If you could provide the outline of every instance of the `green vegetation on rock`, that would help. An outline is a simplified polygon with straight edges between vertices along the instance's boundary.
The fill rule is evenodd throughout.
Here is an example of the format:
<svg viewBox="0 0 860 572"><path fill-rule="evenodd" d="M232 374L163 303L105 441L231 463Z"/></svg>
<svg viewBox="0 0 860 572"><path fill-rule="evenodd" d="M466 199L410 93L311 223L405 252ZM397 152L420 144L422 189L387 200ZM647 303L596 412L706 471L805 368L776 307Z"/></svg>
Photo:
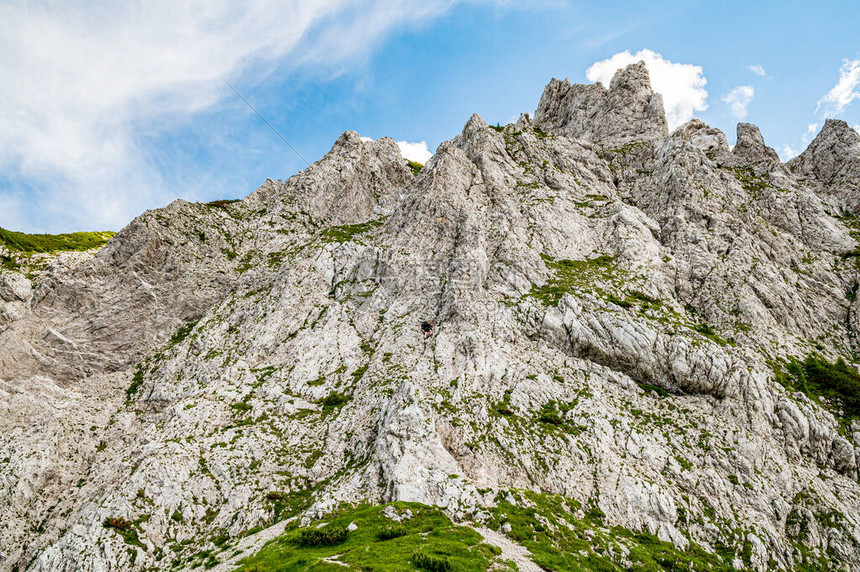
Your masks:
<svg viewBox="0 0 860 572"><path fill-rule="evenodd" d="M743 188L750 194L753 199L760 199L765 190L775 188L767 178L756 174L752 168L748 167L738 167L734 168L728 167L723 167L733 172L736 178Z"/></svg>
<svg viewBox="0 0 860 572"><path fill-rule="evenodd" d="M309 507L313 500L312 495L313 491L309 489L302 489L302 490L290 492L272 491L266 494L265 499L270 505L273 512L273 523L278 522L295 515Z"/></svg>
<svg viewBox="0 0 860 572"><path fill-rule="evenodd" d="M614 257L605 255L583 260L556 260L545 254L542 257L548 268L553 271L553 275L543 286L534 286L529 294L536 298L545 305L556 305L565 294L569 294L589 285L599 278L608 279L614 275L615 269L613 265Z"/></svg>
<svg viewBox="0 0 860 572"><path fill-rule="evenodd" d="M621 527L608 528L603 521L603 513L595 506L584 513L584 518L577 518L576 514L581 512L581 506L577 501L557 495L535 493L531 491L513 490L499 493L496 498L497 505L487 526L492 529L509 528L507 536L528 549L534 562L545 571L613 571L658 572L666 570L691 571L733 571L731 559L709 552L692 542L685 551L648 533L637 533ZM727 556L733 556L734 552L729 548ZM619 558L626 553L626 559Z"/></svg>
<svg viewBox="0 0 860 572"><path fill-rule="evenodd" d="M179 328L173 335L170 339L167 346L169 349L180 343L186 338L188 337L191 332L197 324L197 321L193 321Z"/></svg>
<svg viewBox="0 0 860 572"><path fill-rule="evenodd" d="M358 224L346 225L331 227L323 231L322 236L324 242L331 242L344 243L352 240L354 236L370 231L382 225L384 220L374 220Z"/></svg>
<svg viewBox="0 0 860 572"><path fill-rule="evenodd" d="M817 354L810 354L802 363L792 356L787 360L782 360L771 362L776 381L790 390L802 392L814 401L827 407L836 414L840 420L845 421L860 418L860 374L840 357L833 364Z"/></svg>
<svg viewBox="0 0 860 572"><path fill-rule="evenodd" d="M133 522L121 517L115 517L113 518L106 518L103 522L103 527L107 529L111 529L118 533L123 539L126 544L146 549L145 545L140 541L137 529L137 526L140 521Z"/></svg>
<svg viewBox="0 0 860 572"><path fill-rule="evenodd" d="M411 171L412 171L413 175L417 176L419 172L423 169L424 165L415 161L407 160L406 162Z"/></svg>
<svg viewBox="0 0 860 572"><path fill-rule="evenodd" d="M132 378L132 382L126 391L127 396L130 397L138 391L144 380L144 373L142 367L138 366Z"/></svg>

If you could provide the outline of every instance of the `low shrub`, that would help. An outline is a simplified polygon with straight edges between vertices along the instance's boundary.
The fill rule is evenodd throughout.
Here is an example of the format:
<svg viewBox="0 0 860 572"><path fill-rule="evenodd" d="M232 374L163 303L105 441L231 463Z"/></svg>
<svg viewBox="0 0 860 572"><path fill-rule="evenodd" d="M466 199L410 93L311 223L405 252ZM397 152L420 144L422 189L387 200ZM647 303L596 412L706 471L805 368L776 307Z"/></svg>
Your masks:
<svg viewBox="0 0 860 572"><path fill-rule="evenodd" d="M406 529L403 525L399 524L380 527L378 534L379 539L383 541L389 540L400 537L405 536L407 533Z"/></svg>
<svg viewBox="0 0 860 572"><path fill-rule="evenodd" d="M801 361L791 357L786 361L771 362L775 375L775 380L788 389L802 392L812 399L820 402L823 397L829 404L842 410L842 420L860 419L860 374L840 357L832 363L814 352Z"/></svg>
<svg viewBox="0 0 860 572"><path fill-rule="evenodd" d="M331 546L343 543L346 539L348 535L348 531L343 527L336 526L317 529L318 528L306 528L300 530L294 540L295 544L302 547L327 546Z"/></svg>
<svg viewBox="0 0 860 572"><path fill-rule="evenodd" d="M333 409L344 405L351 399L347 396L337 392L333 392L328 395L320 402L324 409Z"/></svg>
<svg viewBox="0 0 860 572"><path fill-rule="evenodd" d="M846 363L840 356L835 363L830 363L819 356L811 355L804 362L803 366L807 383L815 392L839 402L842 407L847 418L860 417L860 374Z"/></svg>
<svg viewBox="0 0 860 572"><path fill-rule="evenodd" d="M132 378L132 382L126 391L128 397L130 397L137 392L144 381L143 372L142 368L139 365Z"/></svg>
<svg viewBox="0 0 860 572"><path fill-rule="evenodd" d="M434 556L419 552L413 553L412 562L417 568L433 572L448 572L454 569L453 568L449 560L443 557Z"/></svg>
<svg viewBox="0 0 860 572"><path fill-rule="evenodd" d="M551 401L544 405L538 418L541 423L545 423L557 426L561 425L563 421L556 407L555 403Z"/></svg>
<svg viewBox="0 0 860 572"><path fill-rule="evenodd" d="M132 529L133 525L131 522L122 517L108 517L103 522L103 527L115 529L121 531L126 531Z"/></svg>

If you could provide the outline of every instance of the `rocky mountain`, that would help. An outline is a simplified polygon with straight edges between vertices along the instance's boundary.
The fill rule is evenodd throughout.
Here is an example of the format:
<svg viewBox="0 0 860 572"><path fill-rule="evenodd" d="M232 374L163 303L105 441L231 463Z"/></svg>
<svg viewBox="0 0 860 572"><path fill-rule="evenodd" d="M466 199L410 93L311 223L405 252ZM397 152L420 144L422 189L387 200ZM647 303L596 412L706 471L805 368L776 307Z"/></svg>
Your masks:
<svg viewBox="0 0 860 572"><path fill-rule="evenodd" d="M830 120L802 156L784 165L754 125L740 124L733 149L722 132L694 119L669 134L660 95L653 91L643 63L619 71L608 88L551 81L534 116L493 128L476 115L416 173L405 163L392 139L369 141L345 132L326 156L288 181L269 181L241 201L182 202L140 216L98 250L60 254L36 273L11 269L25 256L8 248L0 254L13 262L0 278L0 571L225 570L860 570L860 389L858 328L860 139L846 124ZM419 325L426 319L436 327L426 338Z"/></svg>

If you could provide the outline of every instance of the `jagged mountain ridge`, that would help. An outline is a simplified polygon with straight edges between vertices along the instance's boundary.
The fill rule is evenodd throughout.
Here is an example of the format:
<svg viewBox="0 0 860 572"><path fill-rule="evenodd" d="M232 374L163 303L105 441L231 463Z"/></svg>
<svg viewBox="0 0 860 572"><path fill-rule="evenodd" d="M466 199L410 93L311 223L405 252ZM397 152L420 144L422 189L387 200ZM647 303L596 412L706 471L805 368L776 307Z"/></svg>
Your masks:
<svg viewBox="0 0 860 572"><path fill-rule="evenodd" d="M857 270L844 254L856 248L850 218L858 153L850 133L830 122L802 156L784 166L753 125L741 124L733 150L719 131L694 120L668 134L659 94L653 93L643 64L619 71L608 88L550 82L534 116L497 130L476 116L414 177L390 139L368 142L346 132L322 160L286 182L270 181L240 202L198 206L180 201L140 216L95 255L64 255L32 287L16 274L3 273L0 366L2 415L0 561L4 569L77 570L168 568L158 557L177 545L185 558L225 533L234 543L249 530L278 521L277 494L306 499L293 511L307 522L347 502L406 500L445 507L450 517L490 523L497 492L515 488L563 495L580 504L570 519L598 510L611 525L650 532L682 548L727 546L741 568L793 568L809 560L802 548L848 570L859 565L858 425L842 425L815 401L774 382L780 359L820 352L829 359L856 354ZM137 545L104 524L111 517L132 521ZM426 318L437 324L436 335L425 341L417 325ZM190 557L179 568L202 563Z"/></svg>

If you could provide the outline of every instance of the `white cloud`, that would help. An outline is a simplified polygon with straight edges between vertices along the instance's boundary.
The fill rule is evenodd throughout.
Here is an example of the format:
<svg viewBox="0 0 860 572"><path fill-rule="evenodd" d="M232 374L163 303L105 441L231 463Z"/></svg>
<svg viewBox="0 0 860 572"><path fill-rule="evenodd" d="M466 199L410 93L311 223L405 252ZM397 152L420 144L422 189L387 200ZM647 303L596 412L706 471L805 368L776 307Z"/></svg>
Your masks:
<svg viewBox="0 0 860 572"><path fill-rule="evenodd" d="M56 230L118 228L144 209L163 205L175 196L175 181L162 179L162 169L147 142L193 118L193 114L213 109L223 102L236 103L235 95L222 83L221 78L260 77L275 70L288 71L302 65L313 73L334 74L366 55L392 31L399 33L409 25L420 25L452 8L450 0L190 0L154 0L140 3L82 2L0 3L0 136L0 174L28 189L26 214L11 218L9 211L0 212L3 224L24 229ZM177 165L178 177L193 181L196 175Z"/></svg>
<svg viewBox="0 0 860 572"><path fill-rule="evenodd" d="M797 150L788 144L783 145L779 153L783 161L787 161L795 157L801 153L800 149L805 149L815 136L820 126L820 123L810 123L801 138L801 141Z"/></svg>
<svg viewBox="0 0 860 572"><path fill-rule="evenodd" d="M747 69L756 75L760 77L767 77L767 74L763 66L759 65L750 65Z"/></svg>
<svg viewBox="0 0 860 572"><path fill-rule="evenodd" d="M611 58L594 63L586 72L586 76L590 81L602 83L608 87L612 77L617 70L639 61L644 61L648 69L653 89L662 94L667 121L671 130L692 118L695 111L703 111L707 109L707 92L705 88L707 81L700 66L689 64L675 63L665 59L659 54L647 49L644 49L634 54L626 51L615 54Z"/></svg>
<svg viewBox="0 0 860 572"><path fill-rule="evenodd" d="M798 153L800 152L796 150L786 143L781 149L779 154L781 155L781 159L786 162L800 154Z"/></svg>
<svg viewBox="0 0 860 572"><path fill-rule="evenodd" d="M402 156L408 160L417 162L423 165L432 157L433 153L429 151L426 141L416 142L398 141L396 143L400 150Z"/></svg>
<svg viewBox="0 0 860 572"><path fill-rule="evenodd" d="M721 99L728 104L733 115L739 119L744 119L747 114L747 109L755 94L755 90L752 86L744 85L734 87L728 94Z"/></svg>
<svg viewBox="0 0 860 572"><path fill-rule="evenodd" d="M845 59L841 68L839 80L833 88L818 101L817 111L824 110L824 118L840 113L854 100L860 98L860 59L850 61Z"/></svg>

